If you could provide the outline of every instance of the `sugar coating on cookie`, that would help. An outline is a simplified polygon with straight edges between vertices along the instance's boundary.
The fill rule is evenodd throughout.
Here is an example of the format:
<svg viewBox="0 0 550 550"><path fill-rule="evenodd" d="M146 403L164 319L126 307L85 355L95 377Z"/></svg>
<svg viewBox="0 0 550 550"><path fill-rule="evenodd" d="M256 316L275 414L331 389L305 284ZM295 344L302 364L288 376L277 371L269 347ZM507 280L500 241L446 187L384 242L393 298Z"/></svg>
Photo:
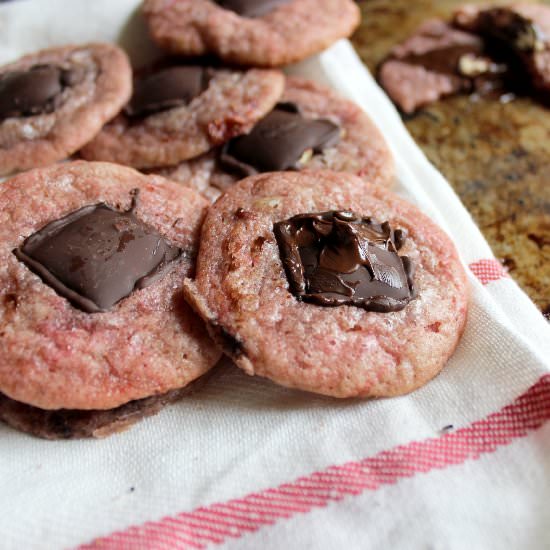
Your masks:
<svg viewBox="0 0 550 550"><path fill-rule="evenodd" d="M373 183L388 187L393 186L394 176L394 162L388 146L382 134L360 107L324 86L303 78L287 76L285 90L280 100L280 105L294 105L302 117L311 121L321 120L333 123L339 131L339 138L327 144L317 151L297 149L295 156L302 159L296 168L302 171L325 169L348 172L363 177ZM232 152L230 142L219 151L155 172L174 180L190 185L210 200L216 199L235 182L248 175L246 171L219 161ZM254 138L254 128L249 134L253 147L260 147L260 141ZM290 140L284 131L280 135L287 139L282 140L288 146ZM268 144L269 149L258 156L270 156L271 148ZM243 140L237 137L234 141Z"/></svg>
<svg viewBox="0 0 550 550"><path fill-rule="evenodd" d="M220 152L220 148L215 148L207 153L191 160L185 161L175 166L151 169L150 173L158 174L172 180L189 186L198 192L206 199L213 202L227 190L232 185L239 180L239 176L224 170L219 161Z"/></svg>
<svg viewBox="0 0 550 550"><path fill-rule="evenodd" d="M198 244L198 234L208 203L192 190L157 176L145 176L131 169L106 163L89 163L82 161L30 171L4 182L0 190L0 391L11 399L43 409L110 409L131 401L181 388L210 369L220 356L208 336L204 325L185 303L181 290L183 279L192 273ZM131 211L139 222L180 252L159 278L142 288L136 288L103 311L89 314L48 282L46 278L14 254L27 240L49 224L83 208L101 204L122 213ZM131 245L134 235L129 233L127 220L116 221L120 233L119 250ZM74 258L70 267L75 269L88 260L84 251L81 258ZM119 271L127 276L121 259Z"/></svg>
<svg viewBox="0 0 550 550"><path fill-rule="evenodd" d="M473 83L468 75L460 71L461 62L468 61L480 63L483 52L483 43L479 36L453 28L450 24L438 19L432 19L423 23L411 37L394 47L379 69L378 78L387 93L403 112L412 113L421 107L449 95L473 90Z"/></svg>
<svg viewBox="0 0 550 550"><path fill-rule="evenodd" d="M238 64L262 67L276 67L299 61L326 48L340 38L349 37L360 21L360 11L352 0L289 0L285 2L269 2L265 9L252 11L239 9L236 5L244 2L216 2L209 0L144 0L143 12L147 20L152 38L163 48L171 52L191 56L213 53L225 61ZM265 3L258 0L255 4Z"/></svg>
<svg viewBox="0 0 550 550"><path fill-rule="evenodd" d="M129 116L128 108L106 126L81 152L82 157L88 160L103 160L140 168L148 168L172 165L208 152L213 147L224 143L235 136L247 132L263 116L271 110L283 92L284 78L280 72L273 70L252 69L244 72L224 69L211 69L203 88L187 103L173 105L165 103L157 110L140 112L141 116ZM161 81L161 91L165 87ZM139 79L135 86L138 90ZM129 105L134 103L134 97Z"/></svg>
<svg viewBox="0 0 550 550"><path fill-rule="evenodd" d="M446 234L415 207L388 191L349 174L320 171L273 173L250 177L234 185L210 209L203 226L196 278L185 281L185 293L188 300L208 323L212 334L241 368L248 373L264 376L282 385L338 397L362 396L369 397L403 394L421 386L439 372L455 349L465 324L467 308L467 289L466 276L454 246ZM367 216L406 232L407 238L400 246L399 254L407 257L414 266L414 297L399 311L375 312L351 305L328 307L302 301L291 292L274 229L275 224L301 214L351 210L359 216Z"/></svg>
<svg viewBox="0 0 550 550"><path fill-rule="evenodd" d="M106 122L113 118L130 97L132 85L131 67L125 53L115 45L97 43L48 49L28 55L12 63L0 67L0 175L46 165L66 158L92 139Z"/></svg>

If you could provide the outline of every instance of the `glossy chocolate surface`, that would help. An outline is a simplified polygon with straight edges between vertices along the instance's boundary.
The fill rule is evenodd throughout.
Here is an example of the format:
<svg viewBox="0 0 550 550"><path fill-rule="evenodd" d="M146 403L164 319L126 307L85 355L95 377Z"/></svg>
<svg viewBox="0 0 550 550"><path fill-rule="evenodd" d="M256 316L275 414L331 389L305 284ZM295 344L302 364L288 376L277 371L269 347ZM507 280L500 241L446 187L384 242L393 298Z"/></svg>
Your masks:
<svg viewBox="0 0 550 550"><path fill-rule="evenodd" d="M229 169L238 171L244 175L251 175L259 172L280 171L298 169L305 165L312 155L337 144L340 138L341 130L338 125L327 119L309 119L302 116L295 104L287 103L281 103L270 113L255 125L249 134L232 139L224 148L220 159L223 166Z"/></svg>
<svg viewBox="0 0 550 550"><path fill-rule="evenodd" d="M142 79L136 81L133 95L125 110L129 116L143 116L188 104L208 87L207 71L203 67L195 66L184 66L182 67L172 67L158 71Z"/></svg>
<svg viewBox="0 0 550 550"><path fill-rule="evenodd" d="M264 16L278 7L289 2L291 0L217 0L217 4L218 4L225 9L233 11L242 16L251 18Z"/></svg>
<svg viewBox="0 0 550 550"><path fill-rule="evenodd" d="M329 212L300 214L289 219L275 224L274 229L291 292L298 298L322 306L354 305L370 311L383 312L402 310L414 296L413 278L415 273L409 257L398 255L398 251L404 244L406 236L403 230L393 230L387 222L380 224L370 218L362 218L348 211L331 211Z"/></svg>
<svg viewBox="0 0 550 550"><path fill-rule="evenodd" d="M50 65L37 65L26 71L13 71L0 75L0 120L10 117L20 117L52 112L55 108L55 99L61 92L63 88L63 71L58 67Z"/></svg>
<svg viewBox="0 0 550 550"><path fill-rule="evenodd" d="M134 290L146 287L162 276L182 251L171 245L152 228L141 222L132 211L120 212L101 203L84 207L60 219L53 221L27 239L20 248L14 251L15 255L57 292L79 308L90 313L108 310Z"/></svg>

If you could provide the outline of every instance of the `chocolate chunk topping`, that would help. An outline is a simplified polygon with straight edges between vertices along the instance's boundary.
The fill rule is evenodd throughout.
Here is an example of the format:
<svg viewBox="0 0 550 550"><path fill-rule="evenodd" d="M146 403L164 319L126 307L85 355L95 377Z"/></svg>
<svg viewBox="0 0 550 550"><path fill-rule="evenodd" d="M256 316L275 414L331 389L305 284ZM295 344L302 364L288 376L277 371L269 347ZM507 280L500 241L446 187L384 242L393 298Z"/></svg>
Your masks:
<svg viewBox="0 0 550 550"><path fill-rule="evenodd" d="M507 71L507 66L501 63L497 63L486 54L485 47L482 42L472 42L470 43L456 43L429 50L421 54L410 53L404 57L398 58L400 61L408 64L421 66L428 70L442 74L459 77L464 77L461 87L467 91L475 87L475 79L480 76L497 80Z"/></svg>
<svg viewBox="0 0 550 550"><path fill-rule="evenodd" d="M216 0L219 5L225 9L233 11L242 16L251 18L263 16L277 8L279 6L288 3L290 0Z"/></svg>
<svg viewBox="0 0 550 550"><path fill-rule="evenodd" d="M15 255L37 274L59 294L69 300L76 306L90 313L109 310L113 305L136 289L144 288L162 276L170 265L181 253L180 249L171 245L152 228L141 222L131 211L120 212L101 203L84 207L62 218L50 223L27 239L22 246L14 251Z"/></svg>
<svg viewBox="0 0 550 550"><path fill-rule="evenodd" d="M251 175L259 172L278 171L301 168L311 157L315 153L320 153L326 148L333 146L339 141L341 131L338 125L326 119L307 119L302 116L294 104L286 103L277 105L275 109L259 122L255 126L248 135L236 137L224 147L220 159L223 165L228 168L237 170L245 175Z"/></svg>
<svg viewBox="0 0 550 550"><path fill-rule="evenodd" d="M534 51L539 51L545 48L545 38L542 32L536 23L509 8L492 8L480 12L479 19L479 30L481 34L495 40L497 40L502 44L519 52L530 53Z"/></svg>
<svg viewBox="0 0 550 550"><path fill-rule="evenodd" d="M455 92L476 92L483 95L489 95L504 88L508 77L509 68L506 64L497 62L477 48L471 45L454 45L448 47L432 50L420 55L412 55L400 60L413 65L419 65L430 71L448 75L455 80Z"/></svg>
<svg viewBox="0 0 550 550"><path fill-rule="evenodd" d="M188 104L208 87L208 77L207 72L204 68L197 66L185 66L183 67L172 67L157 72L136 82L133 95L125 110L129 116L143 116Z"/></svg>
<svg viewBox="0 0 550 550"><path fill-rule="evenodd" d="M414 296L413 279L413 265L407 256L399 256L397 252L405 242L406 235L403 230L393 230L387 222L380 224L370 218L361 218L348 211L333 211L329 212L301 214L275 224L274 229L283 263L292 293L299 299L323 306L355 305L370 311L385 312L402 310Z"/></svg>
<svg viewBox="0 0 550 550"><path fill-rule="evenodd" d="M10 117L28 116L52 112L56 108L55 99L61 92L63 88L63 71L58 67L50 65L37 65L25 71L16 71L8 72L0 76L0 120Z"/></svg>
<svg viewBox="0 0 550 550"><path fill-rule="evenodd" d="M461 60L464 56L475 57L481 54L481 48L474 44L454 44L441 48L433 49L421 54L411 54L399 60L409 64L422 66L428 70L444 74L454 75L458 73Z"/></svg>

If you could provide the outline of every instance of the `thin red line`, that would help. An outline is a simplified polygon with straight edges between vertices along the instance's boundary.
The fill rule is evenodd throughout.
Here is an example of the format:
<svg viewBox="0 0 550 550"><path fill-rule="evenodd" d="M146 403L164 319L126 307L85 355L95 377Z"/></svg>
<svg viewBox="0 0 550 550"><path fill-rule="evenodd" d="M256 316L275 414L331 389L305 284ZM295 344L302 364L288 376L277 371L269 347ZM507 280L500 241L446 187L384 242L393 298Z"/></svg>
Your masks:
<svg viewBox="0 0 550 550"><path fill-rule="evenodd" d="M237 522L233 519L236 517L227 514L216 511L203 508L199 508L192 513L198 518L207 520L207 517L209 521L213 521L219 524L234 528L236 527L243 530L255 531L255 527L247 523L241 523L240 520L243 518L238 518L240 522Z"/></svg>
<svg viewBox="0 0 550 550"><path fill-rule="evenodd" d="M292 515L293 512L302 512L306 510L306 508L290 508L286 506L280 506L270 501L267 502L263 501L249 499L247 507L249 511L253 510L257 513L266 513L265 510L271 510L270 515L277 518L281 517L288 518Z"/></svg>
<svg viewBox="0 0 550 550"><path fill-rule="evenodd" d="M177 541L177 547L182 548L182 543L191 548L201 550L206 546L191 538L186 538L172 532L167 533L165 529L161 529L157 527L148 526L144 529L140 528L141 533L139 534L141 543L144 547L160 550L165 548L168 550L176 546L175 541ZM101 543L100 548L103 550L123 550L125 549L132 550L133 548L131 541L133 537L129 537L127 533L117 533L112 539Z"/></svg>
<svg viewBox="0 0 550 550"><path fill-rule="evenodd" d="M269 525L274 522L274 518L265 519L266 513L264 512L259 512L256 510L252 511L250 508L246 510L239 508L232 500L227 504L222 504L224 510L230 510L235 513L238 513L240 520L246 519L250 523L257 524L262 523L265 525ZM255 516L251 518L251 514L255 514Z"/></svg>
<svg viewBox="0 0 550 550"><path fill-rule="evenodd" d="M279 509L283 512L304 512L308 510L308 507L304 505L283 505L279 503L283 502L287 502L267 495L253 494L246 497L247 501L254 505L267 506L273 509Z"/></svg>
<svg viewBox="0 0 550 550"><path fill-rule="evenodd" d="M256 519L263 519L266 524L273 523L273 521L279 517L280 513L276 511L267 511L263 510L257 506L249 505L251 504L244 505L240 503L235 503L233 500L230 505L227 505L227 508L238 512L245 515L245 517L250 518L252 513L259 517ZM255 519L257 517L251 516Z"/></svg>
<svg viewBox="0 0 550 550"><path fill-rule="evenodd" d="M214 522L214 527L210 524L205 525L201 523L199 518L193 514L177 515L174 519L179 520L184 525L192 528L192 532L196 532L200 536L209 536L217 540L215 542L222 542L224 536L234 536L234 529L231 528L223 529L218 522Z"/></svg>
<svg viewBox="0 0 550 550"><path fill-rule="evenodd" d="M192 537L193 541L198 538L203 539L209 542L220 542L220 537L209 534L204 534L197 532L197 530L191 527L187 527L186 524L182 523L180 518L176 516L172 518L167 516L167 523L173 525L174 529Z"/></svg>
<svg viewBox="0 0 550 550"><path fill-rule="evenodd" d="M288 517L309 512L313 509L326 506L332 501L387 485L412 476L478 459L481 455L494 452L498 447L504 446L538 428L550 419L550 375L545 375L533 386L509 405L481 420L439 437L396 447L358 461L332 466L324 470L265 491L253 493L241 498L200 508L192 512L130 528L96 540L89 544L81 546L80 550L96 548L121 548L121 542L130 548L145 547L149 550L161 550L165 548L164 541L173 541L176 547L178 523L184 526L192 525L190 517L200 521L205 513L212 515L223 514L219 509L234 509L238 506L245 506L246 519L239 516L240 525L236 524L230 529L219 529L226 522L213 518L210 523L217 525L218 529L208 529L219 534L213 544L224 542L230 537L239 537ZM303 485L308 482L316 483L323 475L335 478L334 495L313 498L304 494ZM188 545L202 548L201 539L207 540L193 529L188 534L196 537ZM268 523L263 517L273 501L273 512L279 519ZM294 507L288 514L280 514L281 500ZM161 532L165 535L160 546L152 545L153 540L159 540ZM358 491L357 476L364 481L364 490ZM262 512L253 504L257 500L261 501ZM352 483L346 483L351 477Z"/></svg>

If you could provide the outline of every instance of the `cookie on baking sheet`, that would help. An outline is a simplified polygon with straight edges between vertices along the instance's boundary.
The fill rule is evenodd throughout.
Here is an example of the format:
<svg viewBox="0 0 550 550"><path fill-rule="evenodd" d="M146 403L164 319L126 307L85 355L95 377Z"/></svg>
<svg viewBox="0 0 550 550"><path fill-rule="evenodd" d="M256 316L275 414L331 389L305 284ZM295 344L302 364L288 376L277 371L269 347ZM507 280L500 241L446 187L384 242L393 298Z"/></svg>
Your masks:
<svg viewBox="0 0 550 550"><path fill-rule="evenodd" d="M106 163L89 163L81 161L26 172L3 183L0 191L0 394L34 409L14 408L1 399L0 417L14 425L24 426L30 412L59 411L58 420L68 413L78 416L76 411L111 410L137 400L159 396L184 387L207 372L217 361L220 355L210 339L202 321L186 304L181 291L182 281L193 272L200 228L208 203L192 190L156 176L146 176L128 168ZM119 417L110 415L91 431L115 425ZM157 404L148 402L144 407L137 405L137 415ZM21 412L18 423L14 410Z"/></svg>
<svg viewBox="0 0 550 550"><path fill-rule="evenodd" d="M130 97L132 82L131 69L126 54L114 45L97 43L48 49L28 55L12 63L0 67L0 175L46 165L66 158L92 139L107 121L113 118Z"/></svg>
<svg viewBox="0 0 550 550"><path fill-rule="evenodd" d="M444 97L458 93L475 91L475 82L472 76L481 76L468 73L468 62L476 64L488 62L484 57L484 45L482 40L476 35L453 28L450 24L438 19L432 19L423 23L412 36L392 49L388 57L379 68L378 79L385 90L395 104L405 113L412 113L421 107Z"/></svg>
<svg viewBox="0 0 550 550"><path fill-rule="evenodd" d="M277 107L259 122L247 135L236 137L223 146L218 153L212 152L207 155L159 172L171 179L189 184L209 199L215 199L233 183L246 176L261 172L287 170L309 170L328 169L353 173L381 186L392 186L394 177L394 165L391 153L382 134L360 107L326 87L309 80L296 77L287 77L285 91Z"/></svg>
<svg viewBox="0 0 550 550"><path fill-rule="evenodd" d="M276 67L299 61L326 48L339 39L350 36L360 21L360 10L352 0L144 0L143 11L153 38L162 48L174 53L193 56L212 53L228 62L259 67Z"/></svg>
<svg viewBox="0 0 550 550"><path fill-rule="evenodd" d="M550 91L550 6L541 4L516 3L511 5L503 6L487 6L465 5L459 8L454 15L454 24L458 27L477 34L485 40L489 48L498 56L506 60L515 79L521 81L526 76L533 91L543 95L539 98L548 103L548 99L544 95ZM520 87L524 84L520 82Z"/></svg>
<svg viewBox="0 0 550 550"><path fill-rule="evenodd" d="M547 104L550 87L550 7L537 4L518 4L507 6L478 6L466 4L458 9L449 23L437 19L426 21L411 37L393 48L388 57L380 66L378 76L381 84L391 98L403 112L410 113L443 97L460 93L470 93L479 96L489 96L507 102L517 94L529 94Z"/></svg>
<svg viewBox="0 0 550 550"><path fill-rule="evenodd" d="M321 171L272 173L250 177L234 185L210 209L204 222L195 280L185 280L185 297L207 322L212 335L236 364L248 373L267 377L282 385L338 397L361 396L370 397L403 394L421 386L439 372L456 347L465 324L467 308L467 286L465 273L451 239L418 209L389 191L349 174Z"/></svg>
<svg viewBox="0 0 550 550"><path fill-rule="evenodd" d="M104 128L92 141L81 150L81 156L88 160L110 161L139 168L148 168L171 165L200 155L238 135L247 132L261 118L271 110L283 92L284 76L279 71L256 69L245 71L206 68L200 65L179 66L161 68L136 80L132 98L121 114Z"/></svg>

